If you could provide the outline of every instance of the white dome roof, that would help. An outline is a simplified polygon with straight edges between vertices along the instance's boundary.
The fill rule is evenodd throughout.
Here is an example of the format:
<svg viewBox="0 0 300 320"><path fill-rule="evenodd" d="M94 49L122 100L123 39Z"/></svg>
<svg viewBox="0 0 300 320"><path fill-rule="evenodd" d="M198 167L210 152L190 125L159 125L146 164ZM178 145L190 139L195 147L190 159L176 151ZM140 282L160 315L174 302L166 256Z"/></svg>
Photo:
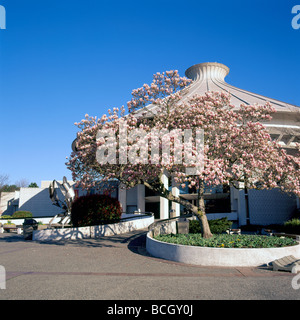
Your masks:
<svg viewBox="0 0 300 320"><path fill-rule="evenodd" d="M202 96L209 91L216 91L230 93L231 97L231 104L234 105L236 109L239 109L241 104L252 105L256 104L263 105L268 102L276 109L276 113L272 115L272 121L264 123L268 129L273 139L280 141L282 147L289 148L295 148L295 142L300 142L300 107L290 104L241 89L231 85L224 81L230 70L225 64L214 62L195 64L186 70L185 75L194 81L189 86L183 89L182 101L185 101L196 95ZM155 105L150 104L144 108L136 111L136 116L152 116L158 111Z"/></svg>
<svg viewBox="0 0 300 320"><path fill-rule="evenodd" d="M193 83L190 85L189 90L185 98L186 99L196 94L201 95L208 91L223 91L231 94L231 103L238 108L242 104L252 105L255 104L263 105L267 102L270 102L277 111L283 111L285 112L299 110L297 106L286 103L238 88L226 83L225 78L228 74L230 69L223 64L214 62L214 63L208 62L194 65L186 70L185 74L188 78L193 80Z"/></svg>

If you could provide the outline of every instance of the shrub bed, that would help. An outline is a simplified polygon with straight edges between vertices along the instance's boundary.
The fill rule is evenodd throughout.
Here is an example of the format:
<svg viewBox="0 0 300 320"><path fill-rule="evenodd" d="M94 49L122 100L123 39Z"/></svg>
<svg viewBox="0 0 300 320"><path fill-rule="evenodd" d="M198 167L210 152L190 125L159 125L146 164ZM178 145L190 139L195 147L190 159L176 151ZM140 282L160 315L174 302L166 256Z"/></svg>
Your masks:
<svg viewBox="0 0 300 320"><path fill-rule="evenodd" d="M122 213L121 206L118 200L109 196L105 195L94 194L80 197L75 200L72 205L71 216L71 221L74 227L91 226L96 225L107 224L116 222L120 221Z"/></svg>
<svg viewBox="0 0 300 320"><path fill-rule="evenodd" d="M228 221L227 217L224 218L212 220L208 220L211 232L214 234L219 234L224 232L232 226L232 222L230 221ZM201 233L201 226L199 220L193 220L189 221L189 233Z"/></svg>
<svg viewBox="0 0 300 320"><path fill-rule="evenodd" d="M269 248L291 246L298 244L296 241L290 238L284 238L264 236L252 235L231 235L225 234L213 235L213 237L209 239L205 239L199 234L169 234L167 235L160 235L153 237L155 239L159 241L176 244L182 245L197 246L207 247L226 248Z"/></svg>
<svg viewBox="0 0 300 320"><path fill-rule="evenodd" d="M13 217L10 215L2 215L0 218L1 219L10 219Z"/></svg>
<svg viewBox="0 0 300 320"><path fill-rule="evenodd" d="M14 212L11 218L32 218L32 213L29 211L20 211L22 210Z"/></svg>
<svg viewBox="0 0 300 320"><path fill-rule="evenodd" d="M7 222L2 225L4 226L8 226L15 227L16 225L10 221L8 220Z"/></svg>
<svg viewBox="0 0 300 320"><path fill-rule="evenodd" d="M285 222L283 227L282 230L284 230L285 233L298 234L300 234L300 220L298 219L293 219Z"/></svg>

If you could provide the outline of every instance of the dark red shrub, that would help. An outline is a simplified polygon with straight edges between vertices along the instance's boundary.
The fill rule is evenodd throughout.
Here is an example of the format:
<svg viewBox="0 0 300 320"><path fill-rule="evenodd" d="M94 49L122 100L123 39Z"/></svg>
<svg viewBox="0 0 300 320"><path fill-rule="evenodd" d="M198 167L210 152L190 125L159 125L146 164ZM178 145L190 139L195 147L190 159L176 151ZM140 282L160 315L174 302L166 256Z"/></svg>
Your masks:
<svg viewBox="0 0 300 320"><path fill-rule="evenodd" d="M74 227L87 226L97 225L111 223L119 221L121 217L122 213L121 206L118 200L107 195L94 194L92 195L82 196L78 198L74 201L72 205L71 216L71 220Z"/></svg>

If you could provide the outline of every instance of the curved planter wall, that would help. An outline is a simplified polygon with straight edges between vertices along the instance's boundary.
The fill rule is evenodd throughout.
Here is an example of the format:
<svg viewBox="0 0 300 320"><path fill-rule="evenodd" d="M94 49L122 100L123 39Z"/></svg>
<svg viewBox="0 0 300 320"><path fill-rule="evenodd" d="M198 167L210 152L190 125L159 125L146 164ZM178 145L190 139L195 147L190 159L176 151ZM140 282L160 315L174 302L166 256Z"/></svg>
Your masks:
<svg viewBox="0 0 300 320"><path fill-rule="evenodd" d="M278 248L215 248L191 246L172 244L158 241L152 238L148 231L147 235L146 246L147 250L152 256L168 260L190 264L205 266L213 266L242 267L259 266L267 264L275 260L285 256L292 255L296 258L300 259L300 244L294 246Z"/></svg>
<svg viewBox="0 0 300 320"><path fill-rule="evenodd" d="M153 216L149 216L147 217L136 217L131 220L113 224L95 226L75 228L69 228L51 229L39 230L33 231L33 240L42 241L53 240L78 239L96 238L113 235L125 233L132 231L146 228L155 221Z"/></svg>

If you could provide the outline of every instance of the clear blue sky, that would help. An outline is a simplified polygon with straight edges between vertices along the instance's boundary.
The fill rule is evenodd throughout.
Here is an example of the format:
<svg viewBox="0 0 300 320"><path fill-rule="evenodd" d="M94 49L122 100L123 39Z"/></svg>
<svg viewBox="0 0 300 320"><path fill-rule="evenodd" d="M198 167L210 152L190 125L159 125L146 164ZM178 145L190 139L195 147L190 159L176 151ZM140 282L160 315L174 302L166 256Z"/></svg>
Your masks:
<svg viewBox="0 0 300 320"><path fill-rule="evenodd" d="M6 8L7 29L0 31L0 153L0 174L9 174L10 183L23 179L40 184L41 180L60 180L65 174L69 180L71 176L65 165L66 157L70 155L72 142L77 132L74 122L80 121L85 114L101 116L110 107L126 105L132 90L150 82L154 73L177 68L182 76L191 65L203 62L218 62L226 64L231 70L226 81L241 88L300 106L300 30L294 30L291 25L293 5L300 4L300 0L202 1L154 0L150 1L52 0L0 0L0 4Z"/></svg>

